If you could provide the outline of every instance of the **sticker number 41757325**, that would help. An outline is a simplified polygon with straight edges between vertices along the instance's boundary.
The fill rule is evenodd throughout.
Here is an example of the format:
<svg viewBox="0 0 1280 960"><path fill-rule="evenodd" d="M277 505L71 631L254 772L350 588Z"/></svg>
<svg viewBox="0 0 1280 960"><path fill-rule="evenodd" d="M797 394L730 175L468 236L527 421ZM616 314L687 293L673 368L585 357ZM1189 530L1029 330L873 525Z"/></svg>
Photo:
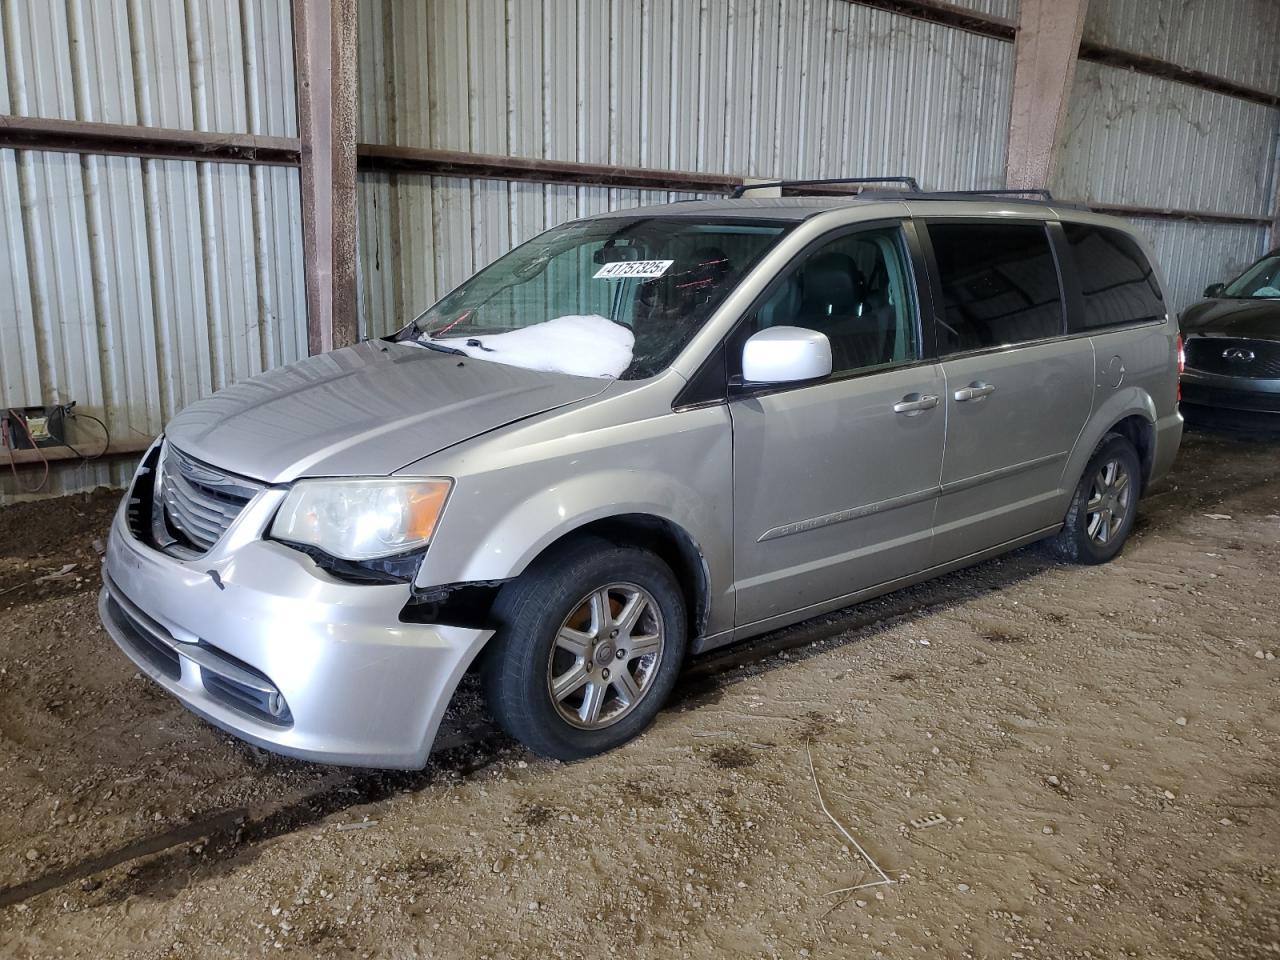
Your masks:
<svg viewBox="0 0 1280 960"><path fill-rule="evenodd" d="M656 278L662 276L673 264L674 260L638 260L634 261L618 261L606 264L599 269L593 276L597 279Z"/></svg>

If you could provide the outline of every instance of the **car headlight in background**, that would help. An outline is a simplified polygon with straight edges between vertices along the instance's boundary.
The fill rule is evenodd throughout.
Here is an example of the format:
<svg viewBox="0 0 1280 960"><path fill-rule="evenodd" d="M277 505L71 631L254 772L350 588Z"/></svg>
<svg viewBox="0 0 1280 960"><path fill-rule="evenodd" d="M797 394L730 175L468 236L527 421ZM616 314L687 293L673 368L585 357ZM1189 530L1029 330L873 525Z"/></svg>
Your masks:
<svg viewBox="0 0 1280 960"><path fill-rule="evenodd" d="M277 539L316 548L332 556L353 561L369 560L402 554L428 545L452 485L450 479L418 479L304 480L294 485L273 521L270 534Z"/></svg>

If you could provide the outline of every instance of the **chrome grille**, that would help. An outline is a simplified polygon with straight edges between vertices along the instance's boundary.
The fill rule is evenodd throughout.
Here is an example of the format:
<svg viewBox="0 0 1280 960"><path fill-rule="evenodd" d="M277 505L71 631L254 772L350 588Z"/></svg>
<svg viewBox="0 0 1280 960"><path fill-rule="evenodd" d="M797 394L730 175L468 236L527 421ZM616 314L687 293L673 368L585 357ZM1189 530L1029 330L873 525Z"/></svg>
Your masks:
<svg viewBox="0 0 1280 960"><path fill-rule="evenodd" d="M1186 341L1187 367L1209 373L1228 376L1260 379L1280 379L1280 342L1265 340L1218 337L1191 337Z"/></svg>
<svg viewBox="0 0 1280 960"><path fill-rule="evenodd" d="M161 509L153 510L154 535L158 546L170 553L184 557L198 556L212 548L251 499L262 489L264 485L225 472L187 456L167 441L163 444L155 503Z"/></svg>

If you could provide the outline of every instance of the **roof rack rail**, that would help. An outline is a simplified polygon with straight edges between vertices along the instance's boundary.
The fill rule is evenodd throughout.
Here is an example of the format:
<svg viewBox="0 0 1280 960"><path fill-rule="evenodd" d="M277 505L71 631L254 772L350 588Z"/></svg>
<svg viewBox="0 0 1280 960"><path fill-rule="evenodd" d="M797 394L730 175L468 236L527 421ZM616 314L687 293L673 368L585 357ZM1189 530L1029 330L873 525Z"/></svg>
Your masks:
<svg viewBox="0 0 1280 960"><path fill-rule="evenodd" d="M921 193L919 185L914 177L904 176L880 177L834 178L768 181L745 183L734 188L730 195L731 200L741 198L747 191L757 189L783 189L804 186L817 186L851 184L871 184L898 183L903 184L910 192Z"/></svg>
<svg viewBox="0 0 1280 960"><path fill-rule="evenodd" d="M967 190L943 191L951 194L963 196L1034 196L1045 201L1053 201L1054 199L1049 189L1016 189L1010 188L1007 189Z"/></svg>

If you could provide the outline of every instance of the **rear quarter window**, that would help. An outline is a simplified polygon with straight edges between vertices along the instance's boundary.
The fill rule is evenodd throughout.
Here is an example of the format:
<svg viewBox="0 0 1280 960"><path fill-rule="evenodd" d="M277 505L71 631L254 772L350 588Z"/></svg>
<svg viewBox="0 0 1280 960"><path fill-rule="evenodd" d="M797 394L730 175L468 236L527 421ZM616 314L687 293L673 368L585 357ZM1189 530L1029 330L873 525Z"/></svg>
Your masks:
<svg viewBox="0 0 1280 960"><path fill-rule="evenodd" d="M1153 268L1134 239L1120 230L1088 224L1064 222L1062 226L1081 289L1083 309L1069 319L1071 332L1081 332L1130 324L1164 321L1166 308Z"/></svg>
<svg viewBox="0 0 1280 960"><path fill-rule="evenodd" d="M934 221L927 226L937 266L943 304L938 324L938 349L944 355L998 347L1062 336L1064 329L1063 299L1057 268L1046 227L1041 223L963 222Z"/></svg>

